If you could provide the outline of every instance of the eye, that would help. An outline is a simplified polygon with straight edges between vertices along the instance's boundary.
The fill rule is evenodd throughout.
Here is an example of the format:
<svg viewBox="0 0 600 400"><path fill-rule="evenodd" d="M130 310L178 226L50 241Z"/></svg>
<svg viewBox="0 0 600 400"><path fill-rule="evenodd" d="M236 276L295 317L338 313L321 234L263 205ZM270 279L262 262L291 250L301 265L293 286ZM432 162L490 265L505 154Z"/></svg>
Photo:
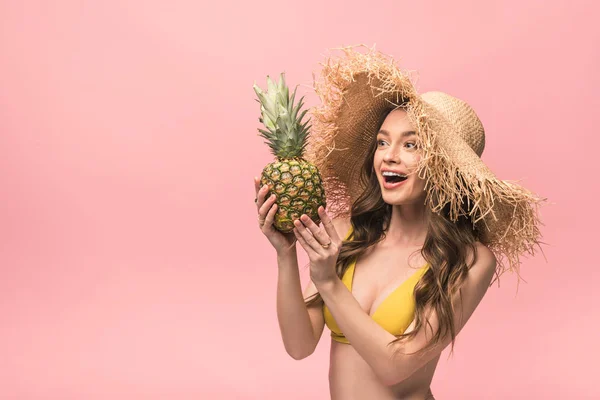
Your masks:
<svg viewBox="0 0 600 400"><path fill-rule="evenodd" d="M412 142L408 142L404 145L407 146L411 145L413 146L408 148L412 149L416 147L416 143Z"/></svg>
<svg viewBox="0 0 600 400"><path fill-rule="evenodd" d="M383 142L384 142L384 141L380 139L381 140L377 140L377 145L378 145Z"/></svg>

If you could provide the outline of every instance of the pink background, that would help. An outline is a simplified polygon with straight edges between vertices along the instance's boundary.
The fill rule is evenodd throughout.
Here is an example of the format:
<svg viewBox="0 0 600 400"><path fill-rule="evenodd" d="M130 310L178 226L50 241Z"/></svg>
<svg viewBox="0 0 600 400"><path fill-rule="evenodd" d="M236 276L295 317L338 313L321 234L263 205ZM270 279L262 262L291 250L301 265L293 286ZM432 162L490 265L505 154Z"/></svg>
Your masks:
<svg viewBox="0 0 600 400"><path fill-rule="evenodd" d="M600 54L597 4L592 1L359 1L249 2L143 1L0 1L0 235L0 399L328 399L328 329L314 355L298 363L284 352L275 313L276 254L257 227L252 178L273 158L257 131L259 111L251 84L266 85L266 75L276 76L282 71L310 107L319 99L311 92L312 76L329 48L363 43L395 56L405 68L419 71L419 91L441 90L468 101L479 113L488 134L483 158L501 179L518 180L553 203L542 209L545 256L524 259L522 276L529 282L516 289L516 277L507 275L487 295L460 336L452 360L445 351L431 386L438 399L590 399L600 397L596 376L599 351L597 231L599 88ZM309 259L299 246L301 266ZM309 271L301 270L304 285Z"/></svg>

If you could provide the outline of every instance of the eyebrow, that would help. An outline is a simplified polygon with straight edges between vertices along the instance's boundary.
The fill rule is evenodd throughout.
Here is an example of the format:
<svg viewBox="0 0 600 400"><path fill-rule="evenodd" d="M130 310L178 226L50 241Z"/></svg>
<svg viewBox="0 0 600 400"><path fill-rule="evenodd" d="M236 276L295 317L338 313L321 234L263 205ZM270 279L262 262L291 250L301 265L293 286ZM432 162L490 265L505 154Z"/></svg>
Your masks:
<svg viewBox="0 0 600 400"><path fill-rule="evenodd" d="M416 132L414 131L404 131L406 132L402 132L401 137L402 138L412 135L416 135ZM390 133L386 130L383 129L379 130L378 134L381 134L385 136L390 136Z"/></svg>

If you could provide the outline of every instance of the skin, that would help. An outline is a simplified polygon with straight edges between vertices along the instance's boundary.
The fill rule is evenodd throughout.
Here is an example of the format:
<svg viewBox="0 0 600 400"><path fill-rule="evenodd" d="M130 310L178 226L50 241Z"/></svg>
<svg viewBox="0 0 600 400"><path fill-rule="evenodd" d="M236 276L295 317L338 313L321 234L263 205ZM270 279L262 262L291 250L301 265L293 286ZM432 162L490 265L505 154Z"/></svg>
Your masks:
<svg viewBox="0 0 600 400"><path fill-rule="evenodd" d="M392 357L393 348L386 345L395 338L370 318L381 302L412 273L425 262L418 250L422 247L427 233L428 214L424 204L425 182L414 173L420 158L415 136L404 133L414 130L402 109L398 109L391 112L384 121L377 136L378 143L374 158L374 165L384 201L393 206L390 225L385 238L357 260L351 293L335 274L335 266L343 238L351 225L349 219L330 219L325 210L318 210L324 226L319 227L305 215L295 222L294 236L309 256L311 280L304 293L304 299L318 291L350 344L341 343L331 340L329 380L331 399L433 399L430 386L441 353L451 340L449 336L427 353L421 356L401 354ZM463 298L454 297L456 332L460 332L485 294L494 274L496 263L493 253L481 243L476 243L477 259L461 289ZM416 337L397 346L407 353L414 352L423 347L439 325L435 311L428 310L430 324L421 328ZM383 188L382 167L410 174L404 185L390 190ZM315 341L312 345L313 352L322 334L325 325L321 306L307 309L315 335ZM264 202L263 217L274 200ZM406 331L414 330L414 320ZM331 242L327 250L321 246ZM290 244L279 237L281 243ZM472 261L471 253L467 261Z"/></svg>

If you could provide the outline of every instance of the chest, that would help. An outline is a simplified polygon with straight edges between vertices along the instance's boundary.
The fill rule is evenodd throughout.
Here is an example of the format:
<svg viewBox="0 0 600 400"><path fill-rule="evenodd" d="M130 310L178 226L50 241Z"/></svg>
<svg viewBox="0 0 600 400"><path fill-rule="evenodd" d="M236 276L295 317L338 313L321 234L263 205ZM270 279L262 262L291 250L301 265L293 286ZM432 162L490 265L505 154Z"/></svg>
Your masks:
<svg viewBox="0 0 600 400"><path fill-rule="evenodd" d="M353 276L351 277L350 290L365 312L372 316L383 302L398 291L405 289L403 285L426 263L417 247L403 249L394 249L374 248L359 257L355 262Z"/></svg>

